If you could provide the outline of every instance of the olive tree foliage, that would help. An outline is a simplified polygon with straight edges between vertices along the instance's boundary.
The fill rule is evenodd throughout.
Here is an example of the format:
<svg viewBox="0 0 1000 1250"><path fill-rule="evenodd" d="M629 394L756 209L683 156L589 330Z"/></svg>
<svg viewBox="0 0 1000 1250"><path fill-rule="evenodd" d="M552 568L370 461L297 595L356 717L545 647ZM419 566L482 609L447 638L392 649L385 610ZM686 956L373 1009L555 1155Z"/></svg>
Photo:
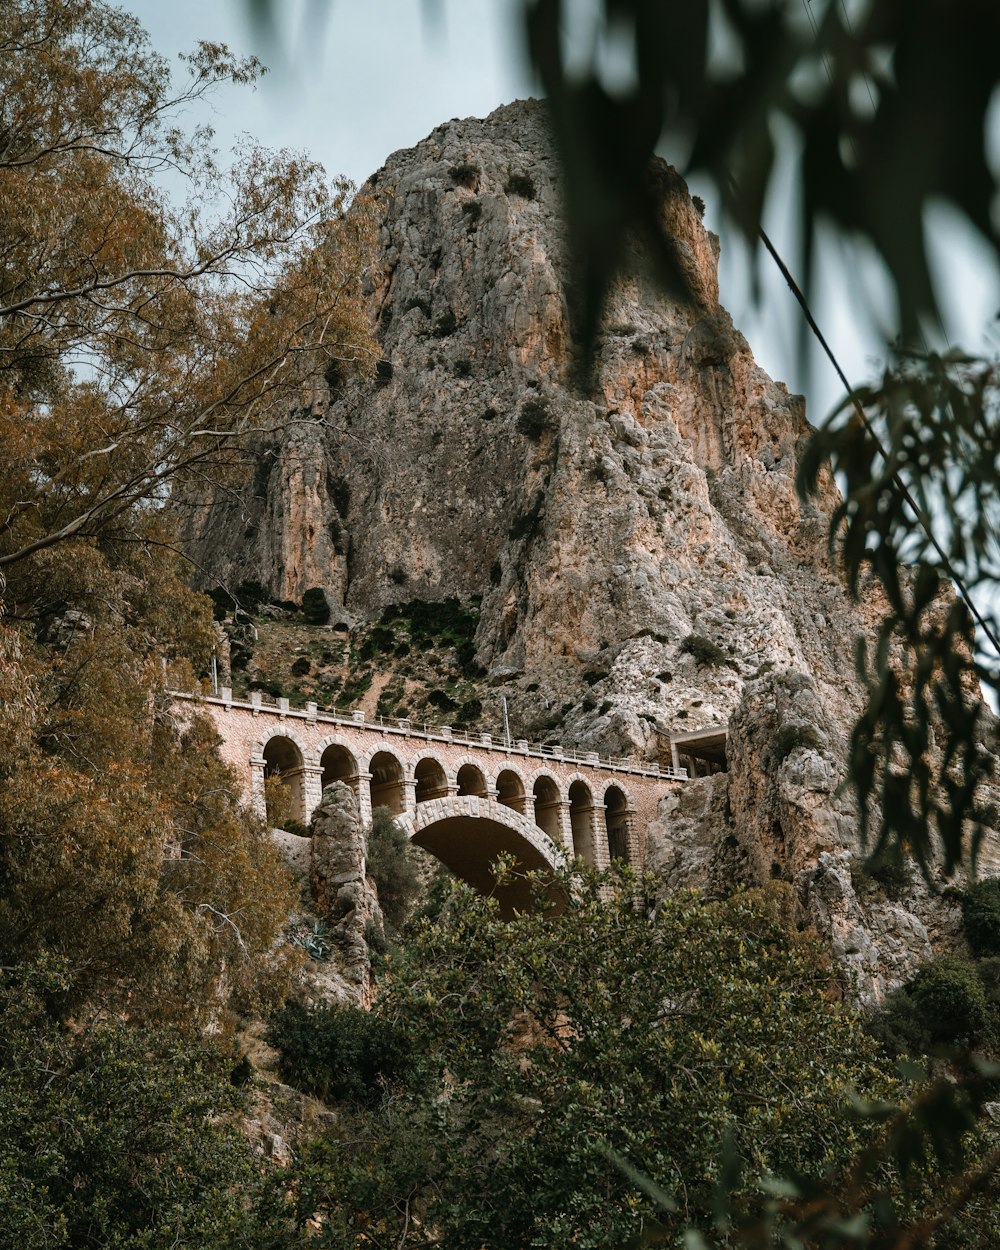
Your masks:
<svg viewBox="0 0 1000 1250"><path fill-rule="evenodd" d="M211 130L183 128L186 108L222 84L251 84L263 70L256 60L237 60L221 45L201 43L186 61L179 84L134 17L97 0L12 0L0 11L0 352L0 569L8 573L7 600L19 600L17 581L24 562L62 542L115 536L116 542L142 541L150 503L161 503L177 478L195 481L233 459L246 436L289 414L305 379L337 357L345 370L373 367L374 356L359 295L371 243L371 219L362 206L345 218L350 187L328 181L316 164L292 152L268 153L249 144L225 167L213 148Z"/></svg>
<svg viewBox="0 0 1000 1250"><path fill-rule="evenodd" d="M1000 581L995 530L1000 518L1000 380L995 363L952 354L900 353L879 384L856 391L855 401L814 436L800 464L800 487L810 491L830 461L845 489L832 521L831 546L856 597L875 583L887 605L874 637L857 644L857 667L868 697L851 735L850 774L873 860L891 845L910 850L929 879L938 867L948 876L961 865L974 867L984 836L1000 824L985 783L995 779L995 751L989 713L979 694L984 687L1000 694L1000 636L995 607Z"/></svg>
<svg viewBox="0 0 1000 1250"><path fill-rule="evenodd" d="M213 149L210 131L185 129L187 107L219 86L249 87L262 69L217 45L199 44L176 79L133 17L99 0L12 0L0 6L0 662L0 965L23 970L52 957L64 961L64 988L48 1000L55 1015L79 1020L113 1012L195 1026L256 1005L280 991L284 961L274 946L293 896L286 874L261 825L241 807L236 779L221 764L210 725L177 718L164 689L172 680L193 680L213 644L209 602L186 587L167 495L197 503L203 482L241 471L246 444L272 425L302 418L302 384L336 357L342 370L365 370L373 358L361 292L372 241L372 217L363 204L346 213L350 192L301 156L245 147L227 167Z"/></svg>
<svg viewBox="0 0 1000 1250"><path fill-rule="evenodd" d="M221 1250L266 1244L266 1231L254 1200L263 1185L262 1162L233 1122L247 1100L231 1080L233 1059L208 1044L167 1030L113 1024L81 1033L58 1028L46 1003L66 987L64 966L53 958L28 969L0 971L0 1127L5 1143L0 1169L0 1234L3 1244L29 1250L74 1250L85 1247L156 1250Z"/></svg>
<svg viewBox="0 0 1000 1250"><path fill-rule="evenodd" d="M279 1184L284 1210L322 1247L400 1246L565 1247L697 1243L696 1228L721 1233L720 1245L855 1245L844 1229L881 1227L884 1247L923 1227L953 1229L950 1202L962 1186L962 1160L977 1176L990 1160L973 1127L988 1082L964 1091L953 1118L960 1149L935 1161L916 1152L914 1122L947 1100L949 1083L921 1079L916 1101L902 1110L895 1101L907 1088L836 993L832 971L816 940L796 929L791 891L781 884L714 904L683 894L657 902L657 883L615 868L608 876L575 872L560 879L565 895L561 915L541 905L529 914L502 921L494 903L457 884L437 921L418 925L395 955L382 992L367 1017L327 1005L277 1016L271 1034L287 1077L309 1091L337 1097L340 1120ZM988 1212L966 1214L966 1245L991 1246L998 1231Z"/></svg>

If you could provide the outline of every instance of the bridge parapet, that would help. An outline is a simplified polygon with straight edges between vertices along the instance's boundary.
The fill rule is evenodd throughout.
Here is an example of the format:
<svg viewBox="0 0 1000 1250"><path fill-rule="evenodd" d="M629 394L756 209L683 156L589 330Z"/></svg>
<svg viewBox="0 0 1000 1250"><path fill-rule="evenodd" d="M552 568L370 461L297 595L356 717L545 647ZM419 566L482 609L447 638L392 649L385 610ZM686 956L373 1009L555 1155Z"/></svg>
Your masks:
<svg viewBox="0 0 1000 1250"><path fill-rule="evenodd" d="M684 768L642 762L632 757L601 756L598 752L580 752L557 745L533 743L520 739L508 743L488 733L464 733L455 731L451 726L417 725L407 718L366 718L361 708L341 712L319 711L317 704L309 701L301 708L292 707L286 697L267 702L259 691L251 692L249 701L234 699L229 687L222 687L218 697L178 691L169 692L172 698L256 713L269 712L286 718L372 731L390 737L401 737L429 742L472 747L477 751L489 751L497 754L570 764L645 777L679 781L688 780L688 771Z"/></svg>

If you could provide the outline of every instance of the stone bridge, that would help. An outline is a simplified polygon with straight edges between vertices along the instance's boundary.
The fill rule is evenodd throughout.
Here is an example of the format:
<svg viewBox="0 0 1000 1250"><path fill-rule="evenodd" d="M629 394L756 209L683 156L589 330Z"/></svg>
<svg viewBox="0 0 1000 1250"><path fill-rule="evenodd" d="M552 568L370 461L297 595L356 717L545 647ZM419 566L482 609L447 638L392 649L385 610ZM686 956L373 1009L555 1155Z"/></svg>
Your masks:
<svg viewBox="0 0 1000 1250"><path fill-rule="evenodd" d="M500 852L510 851L525 868L550 866L575 855L596 868L606 868L613 857L640 868L644 861L646 827L656 817L659 800L688 777L686 771L534 744L494 740L489 734L460 734L445 726L413 726L408 720L367 722L361 713L321 713L313 703L294 709L286 698L270 703L255 691L248 702L238 701L225 686L218 698L174 692L177 710L198 711L212 720L222 740L221 755L237 774L249 802L265 816L265 780L275 778L288 788L292 817L306 825L326 786L337 780L345 783L356 793L363 822L369 823L374 807L386 807L418 845L424 846L459 876L482 889L490 888L489 866Z"/></svg>

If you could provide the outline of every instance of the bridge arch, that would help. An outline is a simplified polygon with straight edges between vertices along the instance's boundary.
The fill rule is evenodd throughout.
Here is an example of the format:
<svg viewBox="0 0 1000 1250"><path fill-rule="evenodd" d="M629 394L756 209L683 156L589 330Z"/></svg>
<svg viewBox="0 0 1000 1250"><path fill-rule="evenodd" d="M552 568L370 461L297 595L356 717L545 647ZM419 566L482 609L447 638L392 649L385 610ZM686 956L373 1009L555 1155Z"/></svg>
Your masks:
<svg viewBox="0 0 1000 1250"><path fill-rule="evenodd" d="M540 769L535 771L531 778L532 808L534 823L548 835L557 845L562 842L562 797L558 780L553 773L546 769Z"/></svg>
<svg viewBox="0 0 1000 1250"><path fill-rule="evenodd" d="M526 815L525 781L517 770L508 767L502 769L498 772L494 782L497 801L522 815Z"/></svg>
<svg viewBox="0 0 1000 1250"><path fill-rule="evenodd" d="M610 861L619 860L627 864L632 861L632 830L634 803L619 785L608 785L604 792L605 824L608 842L608 853Z"/></svg>
<svg viewBox="0 0 1000 1250"><path fill-rule="evenodd" d="M443 765L433 754L424 754L414 762L412 774L414 785L414 802L419 805L435 799L446 797L449 792L448 778Z"/></svg>
<svg viewBox="0 0 1000 1250"><path fill-rule="evenodd" d="M499 889L492 876L491 866L501 852L512 854L522 870L549 871L565 862L565 856L557 844L529 818L494 800L472 795L452 795L418 804L411 817L398 822L406 829L414 843L425 848L457 875L485 894L496 894L505 915L531 906L530 891L523 881L516 881Z"/></svg>
<svg viewBox="0 0 1000 1250"><path fill-rule="evenodd" d="M577 774L571 781L568 788L570 822L574 855L583 860L589 867L601 867L603 858L598 842L595 818L594 797L589 783Z"/></svg>
<svg viewBox="0 0 1000 1250"><path fill-rule="evenodd" d="M348 782L359 774L359 767L356 755L340 736L332 736L321 739L317 747L317 753L320 766L323 770L322 785L324 789L337 780Z"/></svg>
<svg viewBox="0 0 1000 1250"><path fill-rule="evenodd" d="M456 775L457 795L462 796L472 795L483 798L490 797L488 784L484 772L479 763L468 756L458 764Z"/></svg>
<svg viewBox="0 0 1000 1250"><path fill-rule="evenodd" d="M382 747L369 756L366 770L370 775L370 797L372 809L379 807L386 807L392 815L397 816L404 814L406 810L406 787L403 763L395 753Z"/></svg>
<svg viewBox="0 0 1000 1250"><path fill-rule="evenodd" d="M254 754L263 761L264 799L266 818L270 824L280 824L282 820L289 818L304 824L306 817L305 769L306 747L295 733L280 729L272 732L258 742ZM278 792L271 788L276 784L282 788Z"/></svg>

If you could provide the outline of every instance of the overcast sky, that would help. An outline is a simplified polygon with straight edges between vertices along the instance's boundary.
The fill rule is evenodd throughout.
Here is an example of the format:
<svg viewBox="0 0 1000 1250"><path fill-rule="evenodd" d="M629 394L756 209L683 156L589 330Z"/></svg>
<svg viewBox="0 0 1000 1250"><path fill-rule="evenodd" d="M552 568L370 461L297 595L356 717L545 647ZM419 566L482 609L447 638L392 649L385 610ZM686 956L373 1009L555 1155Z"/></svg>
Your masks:
<svg viewBox="0 0 1000 1250"><path fill-rule="evenodd" d="M536 93L518 33L519 0L335 0L330 20L317 30L302 29L300 0L280 1L288 54L282 67L272 46L262 46L246 23L244 0L118 0L144 22L154 48L172 59L199 39L221 40L242 53L254 52L276 68L254 92L233 88L214 96L213 123L223 150L244 132L267 146L305 150L334 174L343 174L358 184L378 168L392 151L417 143L437 125L453 117L482 116L515 98ZM808 394L808 417L817 424L841 396L838 382L826 362L816 357L808 374L801 372L796 352L797 316L790 296L770 263L763 268L763 300L758 308L750 300L745 257L737 243L724 235L720 280L722 300L748 338L758 361L771 375ZM1000 277L989 253L960 222L937 222L938 262L948 338L970 350L998 349L997 334L983 338L1000 307ZM868 312L885 296L873 271L831 247L821 252L819 269L829 277L813 308L852 382L870 377L882 354L879 334ZM794 256L790 227L795 188L787 177L779 183L766 226L781 251ZM707 225L721 230L707 188L691 185L708 200ZM578 13L592 7L592 0L572 0Z"/></svg>

